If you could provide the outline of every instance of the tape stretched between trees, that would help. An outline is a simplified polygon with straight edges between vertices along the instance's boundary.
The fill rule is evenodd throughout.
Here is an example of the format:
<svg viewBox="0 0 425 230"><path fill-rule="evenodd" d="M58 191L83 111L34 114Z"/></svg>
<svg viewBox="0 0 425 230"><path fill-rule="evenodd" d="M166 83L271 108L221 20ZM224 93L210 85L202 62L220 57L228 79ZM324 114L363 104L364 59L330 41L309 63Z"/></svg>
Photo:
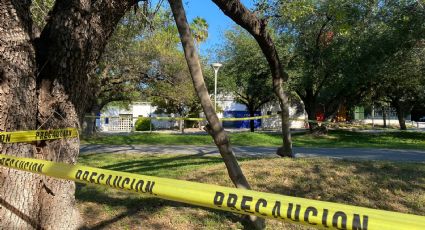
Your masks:
<svg viewBox="0 0 425 230"><path fill-rule="evenodd" d="M179 121L183 120L188 121L204 121L207 119L205 118L195 118L175 117L132 117L133 119L144 118L144 119L157 120ZM275 114L271 115L257 116L252 117L234 118L219 118L220 121L247 121L252 120L267 119L275 117L277 117L281 114ZM345 124L345 122L337 122L325 121L321 121L302 119L290 118L289 121L296 121L313 123L328 124L341 124L339 123ZM123 117L110 116L112 117L104 116L84 116L87 118L97 118L95 119L104 118L121 118Z"/></svg>
<svg viewBox="0 0 425 230"><path fill-rule="evenodd" d="M75 128L67 128L65 129L43 130L20 131L12 132L0 132L0 143L11 143L28 142L44 140L51 140L78 137L78 130Z"/></svg>
<svg viewBox="0 0 425 230"><path fill-rule="evenodd" d="M253 215L304 224L317 227L333 229L374 230L425 230L425 217L421 216L392 212L334 203L253 191L192 182L141 175L89 167L25 158L21 158L0 154L0 165L7 167L31 172L53 177L91 184L94 184L151 195L161 198L189 204L223 210L237 213Z"/></svg>
<svg viewBox="0 0 425 230"><path fill-rule="evenodd" d="M204 121L207 119L205 118L195 118L175 117L131 117L134 119L142 118L146 119L155 120L161 120L178 121L182 120L189 121ZM233 118L219 118L219 120L224 121L241 121L254 120L271 118L279 115L277 113L276 115L272 115L258 116L253 117ZM121 118L123 117L119 117L97 116L84 116L87 118ZM306 120L301 120L304 121Z"/></svg>

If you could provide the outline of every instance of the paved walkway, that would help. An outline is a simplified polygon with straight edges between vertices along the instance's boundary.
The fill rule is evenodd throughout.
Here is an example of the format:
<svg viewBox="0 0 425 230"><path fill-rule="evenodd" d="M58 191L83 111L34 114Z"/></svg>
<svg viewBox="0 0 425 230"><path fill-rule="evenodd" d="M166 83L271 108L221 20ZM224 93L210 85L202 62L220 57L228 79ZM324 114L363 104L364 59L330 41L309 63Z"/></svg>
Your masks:
<svg viewBox="0 0 425 230"><path fill-rule="evenodd" d="M376 149L354 148L301 148L298 147L294 148L297 157L325 157L345 159L376 160L403 161L411 161L425 163L425 151L415 150ZM169 154L211 155L215 155L219 153L215 146L191 146L179 145L171 146L149 145L81 145L81 154L98 153L126 153ZM234 146L233 148L236 156L247 157L275 157L276 147L258 147Z"/></svg>

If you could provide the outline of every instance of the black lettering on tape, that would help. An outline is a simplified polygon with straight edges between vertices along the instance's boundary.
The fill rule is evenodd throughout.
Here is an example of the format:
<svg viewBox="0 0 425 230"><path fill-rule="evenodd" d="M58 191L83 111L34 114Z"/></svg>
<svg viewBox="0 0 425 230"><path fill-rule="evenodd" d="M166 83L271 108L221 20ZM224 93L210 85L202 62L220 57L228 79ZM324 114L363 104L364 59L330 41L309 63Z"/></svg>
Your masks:
<svg viewBox="0 0 425 230"><path fill-rule="evenodd" d="M42 172L44 165L45 164L40 164L37 169L38 172L42 173L43 171Z"/></svg>
<svg viewBox="0 0 425 230"><path fill-rule="evenodd" d="M233 210L239 210L236 207L237 199L238 201L238 196L235 194L230 193L227 200L227 207L231 208Z"/></svg>
<svg viewBox="0 0 425 230"><path fill-rule="evenodd" d="M76 179L80 180L80 178L82 174L82 170L77 170L77 172L75 176Z"/></svg>
<svg viewBox="0 0 425 230"><path fill-rule="evenodd" d="M146 185L145 190L146 193L150 193L153 194L153 188L155 184L155 182L148 181Z"/></svg>
<svg viewBox="0 0 425 230"><path fill-rule="evenodd" d="M89 182L91 183L95 183L96 182L94 178L95 176L96 178L97 174L96 172L92 172L91 176L90 174Z"/></svg>
<svg viewBox="0 0 425 230"><path fill-rule="evenodd" d="M310 224L315 225L317 224L315 223L313 223L309 221L309 217L311 212L311 216L317 216L318 212L316 208L310 206L310 207L307 208L304 214L304 221Z"/></svg>
<svg viewBox="0 0 425 230"><path fill-rule="evenodd" d="M126 187L124 186L130 183L130 178L125 178L122 183L121 188L122 188Z"/></svg>
<svg viewBox="0 0 425 230"><path fill-rule="evenodd" d="M134 179L133 179L131 184L130 187L131 190L134 190L134 187L133 186L136 180Z"/></svg>
<svg viewBox="0 0 425 230"><path fill-rule="evenodd" d="M104 179L105 175L104 174L100 174L97 179L97 184L101 184L101 181Z"/></svg>
<svg viewBox="0 0 425 230"><path fill-rule="evenodd" d="M19 164L19 168L22 169L24 169L25 163L25 161L21 161Z"/></svg>
<svg viewBox="0 0 425 230"><path fill-rule="evenodd" d="M241 209L246 212L251 213L255 213L251 211L250 210L251 207L249 203L252 202L253 198L248 196L243 196L242 198L241 205Z"/></svg>
<svg viewBox="0 0 425 230"><path fill-rule="evenodd" d="M32 170L33 171L37 171L37 169L38 163L37 163L33 164L31 171Z"/></svg>
<svg viewBox="0 0 425 230"><path fill-rule="evenodd" d="M266 214L260 212L260 205L265 208L266 206L267 208L267 201L264 199L260 198L256 203L255 208L255 212L260 214L264 216L266 216Z"/></svg>
<svg viewBox="0 0 425 230"><path fill-rule="evenodd" d="M114 187L116 188L120 188L119 185L120 182L122 178L122 176L116 176L114 180Z"/></svg>
<svg viewBox="0 0 425 230"><path fill-rule="evenodd" d="M13 159L11 159L10 164L10 166L13 166L15 162L15 160Z"/></svg>
<svg viewBox="0 0 425 230"><path fill-rule="evenodd" d="M347 216L344 212L340 211L338 211L333 215L332 222L332 226L338 229L345 230L347 229ZM339 219L341 219L341 227L338 227Z"/></svg>
<svg viewBox="0 0 425 230"><path fill-rule="evenodd" d="M5 161L5 165L8 166L9 166L9 163L10 159L8 157Z"/></svg>
<svg viewBox="0 0 425 230"><path fill-rule="evenodd" d="M327 224L328 210L329 209L325 209L323 210L322 221L322 225L325 227L329 227Z"/></svg>
<svg viewBox="0 0 425 230"><path fill-rule="evenodd" d="M356 214L354 214L354 216L352 226L352 230L367 230L368 228L368 216L366 215L363 216L363 223L361 223L360 219L360 215Z"/></svg>
<svg viewBox="0 0 425 230"><path fill-rule="evenodd" d="M217 207L221 207L223 205L224 197L225 197L224 193L216 191L216 193L214 197L214 202L213 200L214 205L219 206Z"/></svg>
<svg viewBox="0 0 425 230"><path fill-rule="evenodd" d="M106 181L106 185L111 186L111 182L110 184L112 176L113 175L109 175Z"/></svg>
<svg viewBox="0 0 425 230"><path fill-rule="evenodd" d="M11 140L11 134L4 134L0 135L0 143L9 143Z"/></svg>
<svg viewBox="0 0 425 230"><path fill-rule="evenodd" d="M36 138L41 139L43 139L43 131L40 131L36 132Z"/></svg>
<svg viewBox="0 0 425 230"><path fill-rule="evenodd" d="M136 185L135 188L135 189L138 193L139 190L142 191L142 188L144 184L144 181L143 180L139 180Z"/></svg>
<svg viewBox="0 0 425 230"><path fill-rule="evenodd" d="M294 204L290 203L288 205L287 213L287 217L288 219L292 219L292 213L293 205Z"/></svg>
<svg viewBox="0 0 425 230"><path fill-rule="evenodd" d="M280 201L276 201L274 206L272 210L272 214L274 217L275 218L282 218L280 210L281 208L281 203Z"/></svg>
<svg viewBox="0 0 425 230"><path fill-rule="evenodd" d="M300 216L299 218L300 214L301 206L297 204L296 206L295 213L295 221L300 221Z"/></svg>
<svg viewBox="0 0 425 230"><path fill-rule="evenodd" d="M88 180L90 173L89 171L85 171L82 176L82 179L86 181L90 181Z"/></svg>

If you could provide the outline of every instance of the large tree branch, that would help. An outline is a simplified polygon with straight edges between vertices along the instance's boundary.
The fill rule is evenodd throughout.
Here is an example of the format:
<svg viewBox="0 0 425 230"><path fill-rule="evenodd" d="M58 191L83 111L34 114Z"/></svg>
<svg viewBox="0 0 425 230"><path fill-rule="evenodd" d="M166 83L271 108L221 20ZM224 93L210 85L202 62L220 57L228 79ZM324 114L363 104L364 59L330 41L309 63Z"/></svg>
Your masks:
<svg viewBox="0 0 425 230"><path fill-rule="evenodd" d="M75 109L80 121L84 115L85 107L89 104L87 99L93 98L93 91L89 89L89 77L94 70L103 51L107 41L111 35L120 19L129 8L137 2L133 0L122 1L116 0L100 1L78 0L70 0L68 1L56 1L54 7L50 13L50 17L39 38L35 41L37 61L39 73L37 81L44 95L48 95L53 91L53 87L59 87L66 92L67 100ZM41 108L40 112L43 117L49 116L51 108ZM44 81L44 87L41 87L41 81Z"/></svg>
<svg viewBox="0 0 425 230"><path fill-rule="evenodd" d="M320 40L322 37L325 29L328 24L332 19L332 17L330 17L330 16L326 14L326 20L322 25L317 35L316 36L316 41L315 45L318 52L319 52L320 48L320 44L321 40Z"/></svg>
<svg viewBox="0 0 425 230"><path fill-rule="evenodd" d="M239 25L245 29L255 38L259 45L268 62L271 69L272 75L275 78L282 78L285 82L288 78L288 75L284 71L276 48L270 34L267 30L267 21L263 19L260 19L243 5L239 0L212 0L224 13Z"/></svg>
<svg viewBox="0 0 425 230"><path fill-rule="evenodd" d="M235 22L249 32L255 39L259 45L269 65L273 79L273 89L279 100L282 111L281 116L282 122L283 146L277 150L277 154L281 156L286 156L293 157L292 148L292 143L290 131L288 96L286 94L283 89L283 83L288 80L288 75L284 70L277 51L276 47L270 34L267 30L267 21L259 18L245 7L239 0L212 0L223 12Z"/></svg>

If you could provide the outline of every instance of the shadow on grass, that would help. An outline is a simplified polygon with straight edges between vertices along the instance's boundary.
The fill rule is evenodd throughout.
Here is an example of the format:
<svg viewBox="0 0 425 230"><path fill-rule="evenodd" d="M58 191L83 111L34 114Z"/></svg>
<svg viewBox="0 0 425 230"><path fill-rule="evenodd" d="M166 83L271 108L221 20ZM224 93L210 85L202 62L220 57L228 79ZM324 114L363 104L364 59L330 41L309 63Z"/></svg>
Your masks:
<svg viewBox="0 0 425 230"><path fill-rule="evenodd" d="M117 194L112 191L97 189L92 185L77 184L76 196L78 200L82 202L93 203L115 210L119 208L125 210L106 220L102 220L94 225L80 227L83 229L103 229L125 218L130 218L136 215L152 215L159 212L166 207L174 207L179 208L186 207L197 207L190 205L182 204L153 197L146 197L133 194L126 195L121 191ZM200 153L195 155L161 155L157 156L153 155L142 156L135 159L120 161L101 167L110 170L144 174L145 175L175 177L180 173L188 171L192 171L205 166L224 163L221 157L209 157L204 154ZM245 229L252 229L247 221L239 215L234 214L222 211L198 207L197 208L204 210L208 210L212 219L226 219L234 223L239 222L243 225ZM83 156L85 158L90 157L100 158L113 156L110 154L92 154ZM97 216L102 216L102 213L91 210L89 206L84 212ZM241 161L248 160L252 158L242 158ZM204 220L204 218L198 217L193 218ZM160 228L165 226L157 226Z"/></svg>
<svg viewBox="0 0 425 230"><path fill-rule="evenodd" d="M193 155L140 155L140 158L133 159L129 160L120 161L100 167L104 169L149 175L167 174L172 177L179 170L194 170L194 169L210 165L219 164L223 163L223 159L218 156L209 156L208 157L209 153L200 153ZM108 154L87 154L82 157L86 159L94 156L97 158L102 158L102 156L108 157L112 155ZM255 158L244 157L237 159L241 162Z"/></svg>
<svg viewBox="0 0 425 230"><path fill-rule="evenodd" d="M77 200L85 202L91 202L103 205L106 205L113 208L125 206L126 209L127 210L109 219L100 221L93 226L89 226L85 225L79 228L80 230L91 229L103 229L109 225L110 225L121 220L121 219L135 215L140 211L152 213L152 214L160 210L164 206L159 199L155 198L136 198L132 197L120 198L111 197L106 194L95 189L82 189L88 186L86 185L77 183L76 194Z"/></svg>
<svg viewBox="0 0 425 230"><path fill-rule="evenodd" d="M304 175L313 175L310 177L296 176L292 185L275 184L270 186L270 190L276 193L285 195L353 205L355 205L392 211L399 211L404 210L403 206L415 214L425 215L425 207L418 205L417 198L405 196L403 194L425 194L425 168L423 164L418 163L416 167L412 167L412 163L408 164L389 162L359 161L338 160L338 165L323 165L315 164L302 169Z"/></svg>
<svg viewBox="0 0 425 230"><path fill-rule="evenodd" d="M124 207L126 210L108 219L102 220L90 226L86 224L86 225L80 227L79 230L91 230L104 229L113 224L125 218L130 218L137 215L151 216L167 207L180 208L195 208L208 211L210 216L218 220L222 220L226 219L234 223L240 222L244 227L244 229L253 229L246 219L239 215L228 212L207 208L175 202L153 197L145 197L134 195L125 196L121 198L114 197L107 194L107 191L100 191L89 185L77 183L76 194L76 198L81 202L89 202L115 209ZM85 210L83 214L87 215L89 211L91 215L95 215L96 217L101 216L100 213L92 213L92 210ZM157 223L153 223L160 229L165 227ZM198 219L203 219L200 217L194 217ZM196 212L191 214L196 216ZM180 213L172 213L177 215Z"/></svg>
<svg viewBox="0 0 425 230"><path fill-rule="evenodd" d="M124 171L134 173L141 173L139 174L147 173L151 174L159 171L165 169L170 170L174 168L185 167L198 166L216 164L221 163L223 159L216 157L200 157L204 154L198 154L194 155L187 155L177 156L169 158L159 158L136 160L127 161L109 165L102 168L111 170L120 171Z"/></svg>

